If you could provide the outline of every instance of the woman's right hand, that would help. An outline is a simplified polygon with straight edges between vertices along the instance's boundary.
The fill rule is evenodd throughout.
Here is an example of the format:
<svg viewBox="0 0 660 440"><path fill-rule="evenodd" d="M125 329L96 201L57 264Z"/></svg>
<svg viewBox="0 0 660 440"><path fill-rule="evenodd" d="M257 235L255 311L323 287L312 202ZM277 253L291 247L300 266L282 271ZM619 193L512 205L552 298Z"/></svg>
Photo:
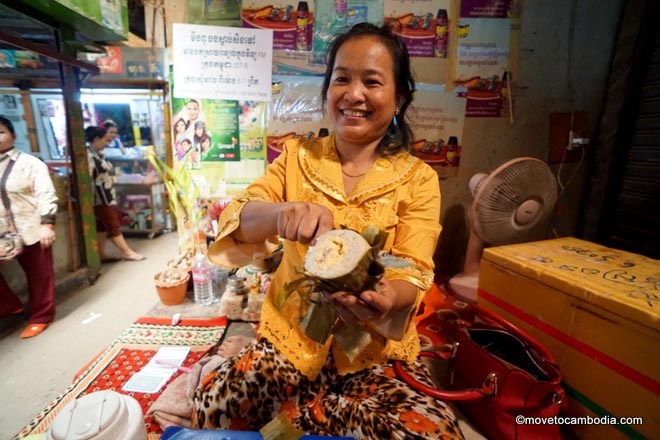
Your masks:
<svg viewBox="0 0 660 440"><path fill-rule="evenodd" d="M324 233L334 228L333 214L329 209L319 204L304 202L288 202L283 205L279 212L277 219L277 231L280 237L286 239L299 242L303 244L308 244Z"/></svg>

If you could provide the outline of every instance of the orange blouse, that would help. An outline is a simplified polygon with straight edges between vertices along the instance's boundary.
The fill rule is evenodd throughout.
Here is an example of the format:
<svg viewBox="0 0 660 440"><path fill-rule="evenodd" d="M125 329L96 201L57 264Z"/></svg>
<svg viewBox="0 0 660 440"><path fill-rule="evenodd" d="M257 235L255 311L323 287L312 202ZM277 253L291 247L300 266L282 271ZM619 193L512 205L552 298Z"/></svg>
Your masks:
<svg viewBox="0 0 660 440"><path fill-rule="evenodd" d="M306 305L302 304L298 295L291 295L281 309L274 304L275 293L286 283L300 277L295 268L302 267L308 245L285 240L282 261L275 273L262 309L260 333L270 341L303 373L312 379L317 376L331 349L340 375L354 372L391 359L414 360L419 353L420 345L415 327L411 322L424 293L432 285L434 274L433 256L441 229L439 222L441 197L437 173L422 161L406 152L377 160L348 196L344 191L340 161L331 136L306 141L292 140L285 143L283 152L268 168L265 174L251 185L224 210L219 220L220 227L216 240L209 249L209 258L217 265L235 267L248 264L252 259L268 252L268 243L272 247L273 239L263 244L238 243L229 235L239 227L241 209L248 201L307 201L325 206L333 212L336 229L342 225L361 232L370 224L390 233L383 250L395 256L408 260L412 265L405 268L386 268L386 276L390 279L407 280L418 287L417 299L408 316L402 341L388 340L371 330L371 341L351 362L333 336L323 345L307 338L298 324L306 312Z"/></svg>

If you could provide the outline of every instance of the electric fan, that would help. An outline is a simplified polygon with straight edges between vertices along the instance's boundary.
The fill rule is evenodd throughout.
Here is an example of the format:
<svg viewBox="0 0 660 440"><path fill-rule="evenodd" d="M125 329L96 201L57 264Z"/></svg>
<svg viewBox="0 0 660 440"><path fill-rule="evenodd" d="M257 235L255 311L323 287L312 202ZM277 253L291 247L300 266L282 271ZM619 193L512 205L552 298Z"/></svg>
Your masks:
<svg viewBox="0 0 660 440"><path fill-rule="evenodd" d="M476 302L480 261L485 245L496 246L532 241L539 235L539 228L543 226L545 232L546 223L553 211L557 197L557 186L556 179L546 163L532 157L521 157L506 162L489 174L479 173L470 178L469 185L473 198L470 208L470 231L463 272L451 278L448 284L449 290L457 296L471 302Z"/></svg>

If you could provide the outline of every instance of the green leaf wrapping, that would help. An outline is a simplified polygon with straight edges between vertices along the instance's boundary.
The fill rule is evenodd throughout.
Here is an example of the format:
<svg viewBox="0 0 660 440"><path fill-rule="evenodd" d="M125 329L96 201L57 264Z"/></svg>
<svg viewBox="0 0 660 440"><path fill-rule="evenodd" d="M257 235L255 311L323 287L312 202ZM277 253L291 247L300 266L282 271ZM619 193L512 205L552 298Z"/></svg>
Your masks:
<svg viewBox="0 0 660 440"><path fill-rule="evenodd" d="M333 293L343 291L358 295L367 290L375 290L380 279L384 273L384 267L378 260L378 255L386 241L388 233L373 226L368 226L361 235L371 247L364 254L351 270L345 274L334 278L322 278L301 268L295 269L304 276L285 284L277 294L275 300L277 306L281 309L289 296L297 290L302 298L308 302L309 307L300 324L307 337L319 343L325 343L332 333L339 328L336 324L338 316L333 303L316 294L314 301L309 294L302 294L299 290L302 283L306 281L311 292L323 292ZM354 340L365 340L361 337ZM351 338L341 338L345 341Z"/></svg>

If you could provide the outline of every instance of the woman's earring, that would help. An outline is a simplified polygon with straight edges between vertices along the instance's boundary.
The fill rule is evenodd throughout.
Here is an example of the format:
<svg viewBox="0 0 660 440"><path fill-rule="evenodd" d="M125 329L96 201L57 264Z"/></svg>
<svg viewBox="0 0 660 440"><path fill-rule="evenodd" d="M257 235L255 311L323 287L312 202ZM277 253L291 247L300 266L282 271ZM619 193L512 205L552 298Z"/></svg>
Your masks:
<svg viewBox="0 0 660 440"><path fill-rule="evenodd" d="M398 131L399 129L397 118L398 112L398 110L395 115L393 117L392 124L392 128L395 130L393 131Z"/></svg>

